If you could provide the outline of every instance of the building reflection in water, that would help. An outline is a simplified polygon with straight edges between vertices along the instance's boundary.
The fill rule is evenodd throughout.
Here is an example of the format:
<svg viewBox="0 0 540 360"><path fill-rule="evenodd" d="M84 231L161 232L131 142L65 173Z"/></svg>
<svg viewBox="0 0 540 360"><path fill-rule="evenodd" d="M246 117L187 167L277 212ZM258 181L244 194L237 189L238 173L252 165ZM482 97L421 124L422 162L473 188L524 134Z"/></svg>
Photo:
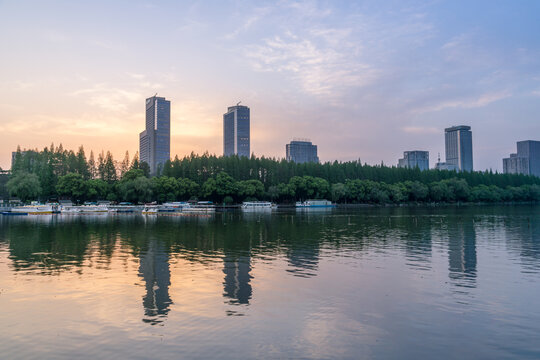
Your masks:
<svg viewBox="0 0 540 360"><path fill-rule="evenodd" d="M512 214L506 217L503 224L501 225L502 229L506 234L507 247L509 251L518 253L521 260L522 269L520 270L524 273L540 273L540 222L534 218L540 218L540 210L536 214L532 211L525 216L519 216L522 214Z"/></svg>
<svg viewBox="0 0 540 360"><path fill-rule="evenodd" d="M408 266L414 269L426 271L431 271L432 245L432 228L429 222L419 224L417 219L415 217L414 220L407 223L408 227L404 235L405 249L405 253Z"/></svg>
<svg viewBox="0 0 540 360"><path fill-rule="evenodd" d="M162 244L156 241L156 238L149 241L147 251L141 253L140 257L139 276L144 280L145 284L146 293L143 297L144 316L143 321L154 325L162 323L169 311L169 307L172 303L169 293L170 279L169 256Z"/></svg>
<svg viewBox="0 0 540 360"><path fill-rule="evenodd" d="M319 259L319 247L317 242L313 241L313 242L308 241L302 245L304 246L293 246L287 253L287 257L289 261L289 264L292 268L287 269L287 272L299 277L311 277L317 275Z"/></svg>
<svg viewBox="0 0 540 360"><path fill-rule="evenodd" d="M252 288L250 282L252 277L250 273L251 271L251 255L241 255L235 252L225 250L223 259L224 263L223 271L225 275L223 284L224 288L223 295L227 303L233 305L248 305L252 295ZM234 315L234 313L230 311L229 315Z"/></svg>
<svg viewBox="0 0 540 360"><path fill-rule="evenodd" d="M469 220L466 222L459 221L449 227L449 241L448 248L449 270L449 278L454 281L456 286L465 287L476 287L477 265L476 240L476 234L473 221Z"/></svg>

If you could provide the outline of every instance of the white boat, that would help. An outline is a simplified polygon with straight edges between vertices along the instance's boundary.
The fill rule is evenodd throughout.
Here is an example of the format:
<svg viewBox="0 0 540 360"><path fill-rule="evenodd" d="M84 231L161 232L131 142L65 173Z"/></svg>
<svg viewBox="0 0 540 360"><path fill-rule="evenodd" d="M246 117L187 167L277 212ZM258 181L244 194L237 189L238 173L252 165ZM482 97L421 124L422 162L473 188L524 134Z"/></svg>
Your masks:
<svg viewBox="0 0 540 360"><path fill-rule="evenodd" d="M63 214L84 214L101 213L105 213L108 211L108 207L105 205L81 205L79 206L63 206L61 210L62 215Z"/></svg>
<svg viewBox="0 0 540 360"><path fill-rule="evenodd" d="M137 208L136 206L128 205L119 205L117 206L109 206L108 208L108 212L111 213L134 213Z"/></svg>
<svg viewBox="0 0 540 360"><path fill-rule="evenodd" d="M171 205L171 203L165 203L167 204L157 205L145 205L145 206L142 211L142 214L151 215L166 215L177 214L181 213L181 211L182 207L178 205Z"/></svg>
<svg viewBox="0 0 540 360"><path fill-rule="evenodd" d="M30 205L18 207L11 209L11 212L17 214L26 214L33 215L48 214L52 214L58 212L58 206L56 205L50 204L48 205Z"/></svg>
<svg viewBox="0 0 540 360"><path fill-rule="evenodd" d="M195 204L185 203L186 205L182 208L182 212L191 213L211 213L215 212L215 207L213 203L209 201L200 201Z"/></svg>
<svg viewBox="0 0 540 360"><path fill-rule="evenodd" d="M142 211L142 214L153 215L157 215L158 211L158 205L145 205Z"/></svg>
<svg viewBox="0 0 540 360"><path fill-rule="evenodd" d="M296 207L299 208L331 208L337 206L330 201L325 199L310 199L303 202L296 202Z"/></svg>
<svg viewBox="0 0 540 360"><path fill-rule="evenodd" d="M181 211L180 210L187 206L189 206L189 204L185 202L166 202L161 205L162 208L172 209Z"/></svg>
<svg viewBox="0 0 540 360"><path fill-rule="evenodd" d="M250 202L243 202L241 208L244 211L262 211L276 209L277 205L273 203L265 201L252 201Z"/></svg>

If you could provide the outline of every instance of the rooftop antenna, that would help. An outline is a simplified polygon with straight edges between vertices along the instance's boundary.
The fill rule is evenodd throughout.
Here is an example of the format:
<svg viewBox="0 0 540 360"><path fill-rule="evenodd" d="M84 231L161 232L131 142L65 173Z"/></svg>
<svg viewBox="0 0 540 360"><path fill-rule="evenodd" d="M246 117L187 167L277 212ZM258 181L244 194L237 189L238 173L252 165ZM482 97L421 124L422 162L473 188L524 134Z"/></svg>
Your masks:
<svg viewBox="0 0 540 360"><path fill-rule="evenodd" d="M440 151L438 154L438 161L440 164Z"/></svg>
<svg viewBox="0 0 540 360"><path fill-rule="evenodd" d="M241 102L240 100L236 105L237 106L239 106Z"/></svg>
<svg viewBox="0 0 540 360"><path fill-rule="evenodd" d="M152 97L156 97L158 93L154 93L156 94Z"/></svg>

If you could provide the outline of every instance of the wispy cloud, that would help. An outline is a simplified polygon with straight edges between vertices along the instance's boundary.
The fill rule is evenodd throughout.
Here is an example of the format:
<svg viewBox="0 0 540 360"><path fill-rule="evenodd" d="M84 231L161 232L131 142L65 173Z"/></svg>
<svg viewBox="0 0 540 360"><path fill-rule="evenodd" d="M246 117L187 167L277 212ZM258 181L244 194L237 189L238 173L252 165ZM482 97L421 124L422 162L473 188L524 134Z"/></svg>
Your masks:
<svg viewBox="0 0 540 360"><path fill-rule="evenodd" d="M138 80L141 80L146 78L146 75L137 73L133 73L127 72L126 74L131 78Z"/></svg>
<svg viewBox="0 0 540 360"><path fill-rule="evenodd" d="M407 126L402 128L403 131L410 134L438 134L441 132L441 128L431 127L410 126Z"/></svg>
<svg viewBox="0 0 540 360"><path fill-rule="evenodd" d="M114 49L115 46L114 46L113 42L112 42L108 40L92 40L90 43L95 46L102 48L106 50L110 50Z"/></svg>
<svg viewBox="0 0 540 360"><path fill-rule="evenodd" d="M505 91L491 92L485 93L478 96L471 97L467 98L458 98L445 100L430 104L413 110L413 113L419 113L434 112L442 110L448 108L462 108L466 109L471 108L478 108L483 107L495 102L503 99L508 98L512 95L510 91L504 90Z"/></svg>
<svg viewBox="0 0 540 360"><path fill-rule="evenodd" d="M434 30L432 25L416 13L403 15L398 24L389 24L376 17L365 15L359 12L343 13L343 9L338 9L312 1L299 1L295 2L283 2L266 17L260 19L260 27L273 23L273 33L243 46L241 50L248 58L253 69L259 71L281 73L290 78L296 80L302 90L309 94L337 99L354 89L358 90L375 83L383 76L395 72L392 62L396 52L403 48L409 49L421 46L433 36Z"/></svg>
<svg viewBox="0 0 540 360"><path fill-rule="evenodd" d="M296 10L296 12L302 14L302 16L310 18L324 18L330 16L333 12L332 8L326 7L321 7L317 1L312 0L290 1L285 0L281 1L281 5L286 9L290 10L291 9Z"/></svg>
<svg viewBox="0 0 540 360"><path fill-rule="evenodd" d="M129 104L139 101L144 97L140 92L131 91L120 88L109 87L108 84L97 84L90 88L83 89L72 92L71 95L77 97L84 96L88 104L105 110L119 112L126 112Z"/></svg>
<svg viewBox="0 0 540 360"><path fill-rule="evenodd" d="M291 73L299 80L304 90L315 95L337 95L335 92L351 86L360 87L372 82L377 74L376 70L369 65L355 60L352 51L319 44L315 40L289 33L284 36L277 36L263 40L263 45L252 45L248 47L246 55L251 59L254 69L260 71L286 72ZM328 30L323 33L319 29L319 34L323 34L327 38L332 37L330 43L334 43L335 37L343 37L345 32Z"/></svg>
<svg viewBox="0 0 540 360"><path fill-rule="evenodd" d="M47 41L54 43L63 43L69 40L70 36L66 33L58 30L52 29L45 29L40 32L41 37Z"/></svg>
<svg viewBox="0 0 540 360"><path fill-rule="evenodd" d="M223 36L223 39L230 40L234 39L239 35L249 30L252 26L258 22L268 14L270 13L271 9L268 7L264 7L260 8L257 8L249 15L247 17L240 26L233 31Z"/></svg>

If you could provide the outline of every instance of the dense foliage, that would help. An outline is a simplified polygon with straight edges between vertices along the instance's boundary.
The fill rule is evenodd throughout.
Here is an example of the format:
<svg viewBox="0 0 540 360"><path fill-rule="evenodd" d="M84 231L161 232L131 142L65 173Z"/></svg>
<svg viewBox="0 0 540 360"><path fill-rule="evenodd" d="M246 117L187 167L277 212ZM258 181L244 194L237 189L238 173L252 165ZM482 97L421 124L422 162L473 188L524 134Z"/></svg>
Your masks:
<svg viewBox="0 0 540 360"><path fill-rule="evenodd" d="M139 202L185 200L198 198L218 202L240 202L246 200L264 199L279 202L291 202L313 198L325 198L342 203L462 202L471 201L491 202L508 201L540 201L540 178L531 176L500 174L489 172L462 172L397 168L393 167L363 165L358 161L297 164L292 162L262 157L219 157L207 154L199 155L192 154L166 163L161 174L155 177L149 177L149 166L145 163L139 163L137 154L130 160L128 152L120 163L115 161L111 153L100 153L96 160L91 152L88 159L82 147L75 153L53 145L41 151L35 150L17 151L10 180L5 185L10 194L23 200L68 198L78 202L99 200Z"/></svg>

